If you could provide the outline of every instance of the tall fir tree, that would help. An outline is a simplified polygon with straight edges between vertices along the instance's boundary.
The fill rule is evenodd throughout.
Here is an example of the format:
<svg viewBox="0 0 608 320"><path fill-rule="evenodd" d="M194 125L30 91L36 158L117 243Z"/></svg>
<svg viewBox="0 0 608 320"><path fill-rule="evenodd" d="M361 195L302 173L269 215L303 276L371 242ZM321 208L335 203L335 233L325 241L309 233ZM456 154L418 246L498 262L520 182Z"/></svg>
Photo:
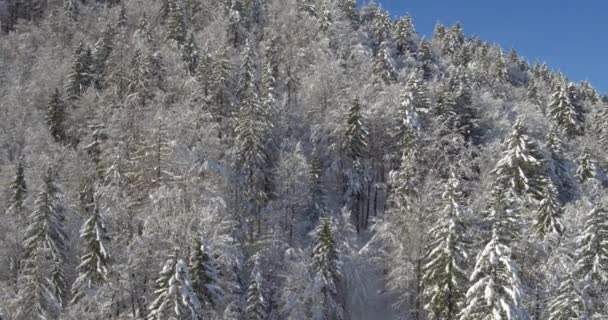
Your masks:
<svg viewBox="0 0 608 320"><path fill-rule="evenodd" d="M558 196L556 188L548 179L544 184L535 224L535 228L538 234L542 237L550 233L561 234L565 228L561 222L562 210L561 206L558 200Z"/></svg>
<svg viewBox="0 0 608 320"><path fill-rule="evenodd" d="M25 162L23 156L21 156L16 166L15 171L15 176L9 187L10 192L10 196L8 204L8 208L7 212L17 217L18 220L25 222L25 218L24 214L25 208L25 201L27 197L28 192L27 187L25 176Z"/></svg>
<svg viewBox="0 0 608 320"><path fill-rule="evenodd" d="M200 61L199 50L195 41L194 34L190 33L181 49L181 53L182 59L190 75L196 75L197 67ZM208 70L203 71L208 73Z"/></svg>
<svg viewBox="0 0 608 320"><path fill-rule="evenodd" d="M77 303L81 298L87 294L87 291L103 284L108 281L109 269L109 261L110 257L108 249L109 238L103 218L100 211L98 195L93 190L93 201L91 215L85 221L80 231L80 237L85 244L84 248L84 252L77 267L78 276L72 286L72 303Z"/></svg>
<svg viewBox="0 0 608 320"><path fill-rule="evenodd" d="M464 300L467 283L466 269L467 249L466 233L461 205L464 196L460 190L460 184L453 172L446 184L442 198L445 205L440 214L440 222L429 231L430 240L423 269L424 274L422 280L424 285L425 307L428 313L428 318L432 320L447 319L456 319L461 309Z"/></svg>
<svg viewBox="0 0 608 320"><path fill-rule="evenodd" d="M262 285L263 281L262 277L260 272L254 269L254 273L251 277L247 292L247 302L245 311L247 316L247 320L264 320L268 318L267 309L268 307L266 299L265 299Z"/></svg>
<svg viewBox="0 0 608 320"><path fill-rule="evenodd" d="M374 59L373 64L372 76L374 84L384 84L388 85L392 84L397 81L397 74L395 70L394 64L387 42L381 42L377 53Z"/></svg>
<svg viewBox="0 0 608 320"><path fill-rule="evenodd" d="M549 306L549 313L548 320L564 320L585 319L585 311L583 299L571 274L562 277L561 283L554 296L551 300Z"/></svg>
<svg viewBox="0 0 608 320"><path fill-rule="evenodd" d="M399 55L403 56L417 52L417 34L412 21L411 17L407 16L408 17L401 18L395 23L394 28L395 44Z"/></svg>
<svg viewBox="0 0 608 320"><path fill-rule="evenodd" d="M58 143L65 143L66 141L65 123L66 113L64 102L63 102L57 88L53 93L48 104L46 118L47 125L52 138Z"/></svg>
<svg viewBox="0 0 608 320"><path fill-rule="evenodd" d="M220 285L219 274L213 256L209 251L208 247L203 244L200 238L195 238L190 253L189 260L189 264L192 283L192 287L200 302L203 310L208 310L217 304L223 297L224 293Z"/></svg>
<svg viewBox="0 0 608 320"><path fill-rule="evenodd" d="M315 243L312 253L312 270L314 279L313 288L314 291L312 305L312 319L316 320L329 319L339 320L344 319L344 308L338 299L340 294L338 290L342 275L340 271L339 258L331 223L328 219L322 219L315 230Z"/></svg>
<svg viewBox="0 0 608 320"><path fill-rule="evenodd" d="M23 244L26 261L33 259L44 260L49 266L50 271L47 277L52 285L52 293L59 304L63 306L67 291L67 285L63 269L67 256L67 243L68 237L64 230L65 210L63 202L63 196L57 182L53 167L49 165L43 180L43 185L35 200L34 209L28 218L29 224L26 229ZM38 254L43 254L43 257L37 256Z"/></svg>
<svg viewBox="0 0 608 320"><path fill-rule="evenodd" d="M511 234L514 230L509 211L497 204L503 201L497 201L494 205L490 219L492 223L492 230L490 238L482 251L478 254L474 269L469 279L471 284L466 294L465 303L460 315L459 320L475 320L479 319L488 320L528 320L527 314L522 305L521 298L523 288L518 276L518 269L511 256L511 249L505 242L505 235Z"/></svg>
<svg viewBox="0 0 608 320"><path fill-rule="evenodd" d="M362 113L362 105L357 98L352 103L348 111L344 133L341 147L344 154L348 159L355 160L361 159L365 156L367 149L369 132L364 122L365 119Z"/></svg>
<svg viewBox="0 0 608 320"><path fill-rule="evenodd" d="M187 320L202 320L201 305L192 287L186 263L182 260L173 255L164 265L156 281L156 289L154 292L155 298L149 306L148 320L182 319Z"/></svg>
<svg viewBox="0 0 608 320"><path fill-rule="evenodd" d="M107 67L108 61L113 50L114 30L109 23L103 30L99 38L95 44L92 51L92 81L96 90L102 90L104 87L104 82L107 71L108 73Z"/></svg>
<svg viewBox="0 0 608 320"><path fill-rule="evenodd" d="M578 164L576 171L576 178L580 184L584 184L590 179L594 178L596 174L595 170L595 165L591 158L590 154L585 151L579 159Z"/></svg>
<svg viewBox="0 0 608 320"><path fill-rule="evenodd" d="M549 113L554 123L564 129L568 138L572 138L583 133L583 116L578 107L572 99L573 98L568 89L568 86L564 84L560 84L555 88L554 92L551 96L548 108Z"/></svg>
<svg viewBox="0 0 608 320"><path fill-rule="evenodd" d="M92 52L90 47L81 42L80 42L74 50L72 66L70 72L67 76L66 82L64 86L64 91L67 99L70 101L78 99L86 89L90 86L92 78Z"/></svg>
<svg viewBox="0 0 608 320"><path fill-rule="evenodd" d="M520 119L514 125L510 133L503 143L504 147L503 156L496 165L493 171L497 178L498 185L505 189L511 190L513 194L522 197L530 197L531 199L538 200L543 189L545 180L544 171L543 157L535 141L528 135L527 130Z"/></svg>

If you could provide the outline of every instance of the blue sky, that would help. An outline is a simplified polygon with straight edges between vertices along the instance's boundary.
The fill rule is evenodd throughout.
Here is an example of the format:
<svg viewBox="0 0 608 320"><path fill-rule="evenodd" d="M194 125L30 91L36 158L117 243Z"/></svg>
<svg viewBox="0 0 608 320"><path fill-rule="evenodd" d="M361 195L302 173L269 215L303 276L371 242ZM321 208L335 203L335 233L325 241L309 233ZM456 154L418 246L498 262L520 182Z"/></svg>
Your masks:
<svg viewBox="0 0 608 320"><path fill-rule="evenodd" d="M513 47L529 61L544 61L553 69L562 71L573 81L589 80L596 89L603 93L608 93L608 1L602 0L514 0L504 1L482 0L375 0L392 14L397 16L411 14L418 32L426 36L430 36L437 20L448 26L460 20L467 36L476 35L486 41L499 44L507 50Z"/></svg>

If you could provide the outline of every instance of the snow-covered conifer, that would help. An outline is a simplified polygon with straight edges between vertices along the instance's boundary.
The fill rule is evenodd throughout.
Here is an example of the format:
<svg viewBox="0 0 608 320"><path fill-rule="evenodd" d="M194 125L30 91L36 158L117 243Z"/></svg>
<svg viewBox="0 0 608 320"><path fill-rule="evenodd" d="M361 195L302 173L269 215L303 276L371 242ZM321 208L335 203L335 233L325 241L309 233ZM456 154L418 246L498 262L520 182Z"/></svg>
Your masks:
<svg viewBox="0 0 608 320"><path fill-rule="evenodd" d="M564 231L564 227L561 222L562 210L561 206L557 198L557 191L554 185L547 179L544 183L544 187L540 199L540 205L537 214L535 229L540 236L544 236L549 233L555 233L560 234Z"/></svg>
<svg viewBox="0 0 608 320"><path fill-rule="evenodd" d="M394 65L388 45L386 42L382 42L374 59L372 75L374 84L391 84L397 81L397 76Z"/></svg>
<svg viewBox="0 0 608 320"><path fill-rule="evenodd" d="M549 316L548 320L562 320L585 319L585 308L583 299L571 274L564 277L562 277L562 282L550 302Z"/></svg>
<svg viewBox="0 0 608 320"><path fill-rule="evenodd" d="M23 157L20 157L15 169L15 176L13 180L9 186L10 193L10 197L8 205L8 212L18 217L19 221L25 218L24 213L25 207L24 207L27 194L27 187L24 170L25 164Z"/></svg>
<svg viewBox="0 0 608 320"><path fill-rule="evenodd" d="M80 42L75 49L73 56L73 63L69 74L68 74L64 89L66 97L70 100L76 99L90 86L92 78L92 73L91 69L92 65L92 53L90 47L81 42Z"/></svg>
<svg viewBox="0 0 608 320"><path fill-rule="evenodd" d="M365 125L365 120L362 114L362 105L357 98L355 99L349 109L347 116L345 129L342 144L342 150L348 158L353 160L362 158L366 153L368 142L368 130Z"/></svg>
<svg viewBox="0 0 608 320"><path fill-rule="evenodd" d="M195 238L190 252L189 263L192 287L198 298L204 310L206 310L218 304L222 299L224 294L222 289L220 286L219 274L216 268L216 263L207 246L205 246L199 238Z"/></svg>
<svg viewBox="0 0 608 320"><path fill-rule="evenodd" d="M50 134L57 143L64 143L66 138L65 127L64 123L66 116L65 112L65 107L57 88L53 93L48 104L46 117L46 121L49 129Z"/></svg>
<svg viewBox="0 0 608 320"><path fill-rule="evenodd" d="M338 287L340 282L341 276L338 253L336 246L336 241L332 229L331 222L327 219L322 219L315 231L315 243L312 254L312 270L314 278L313 288L314 294L312 298L312 319L316 320L329 319L339 320L344 318L344 309L339 300L339 296Z"/></svg>
<svg viewBox="0 0 608 320"><path fill-rule="evenodd" d="M407 16L398 20L395 24L394 28L395 42L396 47L399 54L403 56L409 53L413 53L417 51L417 34L412 21L411 17Z"/></svg>
<svg viewBox="0 0 608 320"><path fill-rule="evenodd" d="M578 162L578 166L576 170L576 177L579 183L583 184L590 179L595 177L596 172L595 171L595 165L591 158L590 154L587 152L583 152Z"/></svg>
<svg viewBox="0 0 608 320"><path fill-rule="evenodd" d="M552 120L559 126L565 130L567 136L571 138L582 133L583 129L583 120L581 112L573 100L567 85L562 84L557 86L554 92L551 96L550 101L548 106L548 110Z"/></svg>
<svg viewBox="0 0 608 320"><path fill-rule="evenodd" d="M431 239L427 251L423 268L424 274L422 280L424 284L425 308L427 310L429 319L456 319L463 303L467 284L466 267L467 251L466 230L463 222L462 203L463 194L460 190L460 184L453 172L446 184L445 190L442 196L445 206L441 211L441 220L428 232Z"/></svg>

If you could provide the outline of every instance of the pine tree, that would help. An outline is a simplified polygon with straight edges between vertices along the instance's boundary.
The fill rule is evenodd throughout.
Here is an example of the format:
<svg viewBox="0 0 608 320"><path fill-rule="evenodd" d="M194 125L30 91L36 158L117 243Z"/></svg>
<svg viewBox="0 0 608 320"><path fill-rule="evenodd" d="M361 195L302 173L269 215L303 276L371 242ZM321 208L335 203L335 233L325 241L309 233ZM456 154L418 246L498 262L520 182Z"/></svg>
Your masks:
<svg viewBox="0 0 608 320"><path fill-rule="evenodd" d="M546 113L546 109L544 104L541 99L540 94L538 91L538 88L534 80L530 80L527 86L527 96L528 100L544 114Z"/></svg>
<svg viewBox="0 0 608 320"><path fill-rule="evenodd" d="M246 198L255 216L268 196L265 189L267 180L266 173L268 166L268 155L266 147L268 142L270 131L272 127L258 96L253 57L253 53L248 40L245 45L244 61L242 66L243 78L241 93L240 106L237 114L235 131L236 135L235 142L236 152L235 167L242 172L246 180ZM257 217L258 227L260 222L260 217Z"/></svg>
<svg viewBox="0 0 608 320"><path fill-rule="evenodd" d="M26 230L23 245L26 260L37 259L43 259L50 267L50 273L48 277L53 289L53 295L59 304L63 305L64 299L67 292L67 286L63 272L63 264L66 259L66 249L67 236L64 230L64 215L65 209L62 202L62 194L57 184L53 168L49 166L43 182L42 188L35 201L34 208L28 219L29 223ZM44 253L44 258L35 256L40 253L39 250L48 251L49 254Z"/></svg>
<svg viewBox="0 0 608 320"><path fill-rule="evenodd" d="M538 234L542 237L549 233L553 233L560 234L564 231L564 227L561 222L560 219L562 215L562 209L557 198L557 191L554 185L549 181L544 181L544 189L541 196L540 205L538 210L535 228Z"/></svg>
<svg viewBox="0 0 608 320"><path fill-rule="evenodd" d="M46 119L50 134L57 143L65 143L66 139L66 135L64 126L64 122L66 117L65 112L65 107L58 90L56 88L50 99L47 109Z"/></svg>
<svg viewBox="0 0 608 320"><path fill-rule="evenodd" d="M405 143L410 137L412 133L411 130L417 132L423 127L422 114L428 113L430 103L427 97L425 88L421 81L415 73L412 73L409 78L401 95L401 106L398 110L397 116L398 116L397 136L402 146L401 151L407 143Z"/></svg>
<svg viewBox="0 0 608 320"><path fill-rule="evenodd" d="M342 149L346 157L354 161L363 158L366 152L368 144L368 130L364 123L364 118L361 112L362 106L358 99L355 99L349 109L347 116L345 130L342 142Z"/></svg>
<svg viewBox="0 0 608 320"><path fill-rule="evenodd" d="M198 298L202 306L205 310L215 306L224 294L219 284L218 273L214 260L208 249L199 238L195 238L191 251L190 250L189 265L191 271L192 287Z"/></svg>
<svg viewBox="0 0 608 320"><path fill-rule="evenodd" d="M74 61L72 65L70 73L68 74L64 89L66 96L69 100L73 100L78 99L83 92L90 86L92 78L92 73L91 69L92 65L92 53L90 47L86 46L81 41L76 48L73 55Z"/></svg>
<svg viewBox="0 0 608 320"><path fill-rule="evenodd" d="M339 298L338 286L341 278L341 274L338 259L339 260L335 239L330 221L326 219L322 219L315 231L315 243L312 254L312 270L314 277L314 292L312 304L312 319L316 320L329 319L339 320L344 318L344 309L337 299Z"/></svg>
<svg viewBox="0 0 608 320"><path fill-rule="evenodd" d="M51 249L46 246L35 247L35 251L31 252L29 258L24 261L18 283L19 288L17 298L17 306L16 319L54 319L58 318L61 307L55 292L54 286L50 278L50 267L53 263Z"/></svg>
<svg viewBox="0 0 608 320"><path fill-rule="evenodd" d="M553 298L550 302L549 316L548 320L565 320L584 319L584 311L585 309L583 299L576 285L572 275L567 275L562 281Z"/></svg>
<svg viewBox="0 0 608 320"><path fill-rule="evenodd" d="M9 186L10 196L8 208L7 212L12 214L18 217L18 219L25 219L23 211L25 210L24 203L27 197L27 186L25 178L24 169L25 163L23 157L20 157L19 161L15 169L15 177Z"/></svg>
<svg viewBox="0 0 608 320"><path fill-rule="evenodd" d="M261 286L262 282L262 277L260 272L256 272L256 273L252 275L250 283L247 292L247 302L245 311L247 315L247 319L252 320L263 320L267 319L267 303L264 297L264 294Z"/></svg>
<svg viewBox="0 0 608 320"><path fill-rule="evenodd" d="M460 320L475 320L479 319L488 320L523 320L528 319L527 315L521 304L521 298L522 286L517 275L517 267L511 257L511 249L501 241L499 234L507 233L507 230L499 230L510 223L500 216L493 217L494 224L491 238L477 258L474 270L470 277L471 286L466 293L465 305L460 315Z"/></svg>
<svg viewBox="0 0 608 320"><path fill-rule="evenodd" d="M461 205L463 195L460 191L459 181L452 172L452 175L446 184L445 190L442 197L446 207L441 211L441 222L431 229L429 233L431 240L427 252L423 269L424 274L422 280L424 284L425 308L427 310L429 319L456 319L464 299L467 282L465 265L467 257L465 235Z"/></svg>
<svg viewBox="0 0 608 320"><path fill-rule="evenodd" d="M330 2L327 0L322 0L320 8L319 27L322 32L327 36L330 35L333 29L334 19L330 6Z"/></svg>
<svg viewBox="0 0 608 320"><path fill-rule="evenodd" d="M394 30L395 40L395 44L399 55L404 56L409 53L415 53L417 50L417 34L410 16L399 19L395 24Z"/></svg>
<svg viewBox="0 0 608 320"><path fill-rule="evenodd" d="M196 74L197 67L200 59L197 45L196 44L193 33L190 33L185 43L182 47L182 60L186 66L188 72L192 75ZM205 72L209 72L206 69Z"/></svg>
<svg viewBox="0 0 608 320"><path fill-rule="evenodd" d="M101 91L104 86L105 75L107 71L107 64L113 49L113 45L112 43L114 36L114 32L110 25L108 24L95 44L92 53L92 80L96 89Z"/></svg>
<svg viewBox="0 0 608 320"><path fill-rule="evenodd" d="M85 242L85 251L80 260L80 264L77 266L78 276L72 287L72 303L78 302L86 293L86 291L102 284L106 282L109 271L109 254L107 244L109 240L104 222L99 207L99 199L94 199L90 217L88 217L80 231L80 238ZM95 193L93 190L93 196L96 197Z"/></svg>
<svg viewBox="0 0 608 320"><path fill-rule="evenodd" d="M174 256L167 260L156 282L156 289L154 293L156 297L150 305L148 317L149 320L181 319L188 320L197 320L202 319L201 306L192 287L186 263L182 260Z"/></svg>
<svg viewBox="0 0 608 320"><path fill-rule="evenodd" d="M537 144L527 135L527 130L519 119L513 127L511 132L505 140L504 145L503 157L498 161L493 172L497 178L497 182L501 187L512 191L513 194L519 196L527 196L538 200L542 190L544 179L544 172L543 157L538 149Z"/></svg>
<svg viewBox="0 0 608 320"><path fill-rule="evenodd" d="M167 39L175 41L179 46L183 45L186 40L186 32L183 14L183 12L179 1L175 0L169 0L168 4L167 27Z"/></svg>
<svg viewBox="0 0 608 320"><path fill-rule="evenodd" d="M550 172L555 181L554 182L560 194L564 198L569 199L572 195L574 187L573 185L572 178L567 162L563 154L563 143L556 127L552 127L547 135L546 142L546 148L550 153L550 158L552 161L552 165L550 168Z"/></svg>
<svg viewBox="0 0 608 320"><path fill-rule="evenodd" d="M578 162L579 162L578 166L576 170L576 177L580 184L584 184L590 179L595 177L595 166L588 152L584 151L580 158Z"/></svg>
<svg viewBox="0 0 608 320"><path fill-rule="evenodd" d="M388 46L386 42L382 42L374 59L373 66L372 75L374 84L384 84L389 85L397 81L397 76Z"/></svg>
<svg viewBox="0 0 608 320"><path fill-rule="evenodd" d="M555 123L557 125L563 128L569 138L573 138L574 136L582 134L583 130L583 120L582 115L578 109L579 109L572 100L572 96L568 90L568 86L562 84L557 86L551 97L548 108L551 118Z"/></svg>
<svg viewBox="0 0 608 320"><path fill-rule="evenodd" d="M575 274L578 279L583 279L586 283L586 293L593 296L597 299L602 299L597 295L601 292L602 286L605 288L608 281L608 210L600 206L595 206L586 216L582 233L577 240L578 246L576 252L577 261L575 267Z"/></svg>

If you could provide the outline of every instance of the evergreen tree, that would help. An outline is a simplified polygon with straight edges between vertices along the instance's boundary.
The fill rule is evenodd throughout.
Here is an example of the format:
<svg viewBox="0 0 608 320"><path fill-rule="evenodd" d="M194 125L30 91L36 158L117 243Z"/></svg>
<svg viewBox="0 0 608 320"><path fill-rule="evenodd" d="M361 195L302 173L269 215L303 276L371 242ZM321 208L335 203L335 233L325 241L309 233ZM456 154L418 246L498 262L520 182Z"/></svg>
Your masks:
<svg viewBox="0 0 608 320"><path fill-rule="evenodd" d="M78 272L78 276L72 287L72 303L76 303L85 295L87 290L100 285L106 282L109 271L109 256L107 244L109 240L104 222L100 212L99 203L99 199L94 199L90 217L88 217L80 231L80 238L85 242L85 250L76 269ZM94 190L93 197L97 197Z"/></svg>
<svg viewBox="0 0 608 320"><path fill-rule="evenodd" d="M552 165L548 170L554 179L554 183L558 188L560 195L563 194L562 198L568 199L572 197L573 190L574 188L570 171L567 162L563 154L563 143L559 135L559 133L556 127L552 127L547 135L546 142L546 148L550 153L550 158Z"/></svg>
<svg viewBox="0 0 608 320"><path fill-rule="evenodd" d="M252 320L262 320L267 319L267 303L265 299L261 284L262 284L262 277L259 271L252 275L250 283L247 292L247 302L246 309L247 319Z"/></svg>
<svg viewBox="0 0 608 320"><path fill-rule="evenodd" d="M137 100L139 106L144 107L147 105L147 101L152 98L152 78L153 74L150 62L146 57L143 51L136 49L133 54L128 72L128 80L127 89L131 97Z"/></svg>
<svg viewBox="0 0 608 320"><path fill-rule="evenodd" d="M189 265L191 271L192 287L198 298L204 310L206 310L216 305L220 301L224 294L219 284L218 273L214 259L207 248L199 238L195 238L193 246L190 252Z"/></svg>
<svg viewBox="0 0 608 320"><path fill-rule="evenodd" d="M526 313L521 304L521 298L522 286L517 275L517 267L511 257L511 249L501 241L501 235L509 232L503 229L510 223L503 214L504 210L496 210L493 219L493 228L491 238L477 258L474 270L470 277L471 286L466 293L465 306L460 315L460 320L475 320L479 319L488 320L523 320L528 319Z"/></svg>
<svg viewBox="0 0 608 320"><path fill-rule="evenodd" d="M240 104L236 120L235 137L236 156L235 167L243 173L246 180L246 197L255 216L258 214L258 210L267 199L267 194L265 189L266 183L266 173L268 166L268 156L266 148L271 128L267 114L262 105L258 96L253 57L253 53L247 40L245 47L243 67L242 65L243 75ZM260 222L260 217L257 217L258 227Z"/></svg>
<svg viewBox="0 0 608 320"><path fill-rule="evenodd" d="M572 96L568 90L568 86L562 84L557 86L551 97L548 108L551 118L555 123L557 125L564 129L569 138L582 134L583 130L583 117L578 107L572 100Z"/></svg>
<svg viewBox="0 0 608 320"><path fill-rule="evenodd" d="M590 179L595 177L595 166L588 152L584 152L579 159L579 163L576 172L576 177L580 184L584 184L586 182Z"/></svg>
<svg viewBox="0 0 608 320"><path fill-rule="evenodd" d="M51 272L50 267L53 263L51 249L46 246L33 248L36 250L30 253L29 258L24 261L18 283L19 287L17 298L17 306L16 319L57 319L61 308L60 303L56 295L54 286L50 277Z"/></svg>
<svg viewBox="0 0 608 320"><path fill-rule="evenodd" d="M63 270L63 265L66 259L67 247L66 249L67 236L64 230L65 209L62 200L63 197L57 184L53 168L50 165L44 178L42 188L35 200L34 209L28 218L29 224L26 229L23 245L26 260L45 261L49 268L48 279L52 285L52 293L58 303L62 306L67 291L67 287ZM40 254L44 257L36 256ZM32 266L35 268L41 266Z"/></svg>
<svg viewBox="0 0 608 320"><path fill-rule="evenodd" d="M236 48L241 45L246 38L246 32L244 24L244 17L242 13L242 6L240 0L232 0L229 11L228 20L227 38L229 43L231 43L234 48Z"/></svg>
<svg viewBox="0 0 608 320"><path fill-rule="evenodd" d="M343 13L345 17L346 17L350 20L352 25L356 27L358 22L357 5L357 1L355 0L340 0L339 2L339 6Z"/></svg>
<svg viewBox="0 0 608 320"><path fill-rule="evenodd" d="M312 310L312 319L316 320L331 319L339 320L344 318L344 311L343 307L338 300L339 295L338 288L341 276L338 253L330 221L326 219L322 219L315 231L315 243L312 254L312 271L314 276Z"/></svg>
<svg viewBox="0 0 608 320"><path fill-rule="evenodd" d="M92 74L93 79L92 80L96 89L101 90L104 85L104 77L107 71L106 69L108 61L112 52L113 46L112 42L114 37L114 32L109 23L102 32L101 36L95 44L92 53Z"/></svg>
<svg viewBox="0 0 608 320"><path fill-rule="evenodd" d="M544 114L545 114L546 110L545 106L542 100L536 84L534 80L530 80L527 86L527 97L530 103L531 103L536 107Z"/></svg>
<svg viewBox="0 0 608 320"><path fill-rule="evenodd" d="M342 150L346 157L354 161L363 158L366 152L368 144L368 130L364 123L364 118L361 112L362 106L358 99L355 99L348 111L346 125L342 142Z"/></svg>
<svg viewBox="0 0 608 320"><path fill-rule="evenodd" d="M527 130L519 119L513 127L511 132L505 140L504 145L503 157L498 161L493 172L497 177L497 182L501 187L512 191L513 194L519 196L527 196L533 199L539 199L545 181L544 174L543 156L538 149L537 144L527 135Z"/></svg>
<svg viewBox="0 0 608 320"><path fill-rule="evenodd" d="M154 293L156 297L150 305L148 317L149 320L181 319L188 320L198 320L202 319L201 310L201 306L192 287L186 263L182 260L174 256L169 259L165 264L156 281L156 289Z"/></svg>
<svg viewBox="0 0 608 320"><path fill-rule="evenodd" d="M549 181L544 182L544 189L541 196L540 205L538 210L535 229L536 229L538 234L542 237L549 233L553 233L560 234L564 231L564 227L561 222L560 219L562 215L562 209L557 198L557 191L554 185Z"/></svg>
<svg viewBox="0 0 608 320"><path fill-rule="evenodd" d="M50 99L47 109L46 119L50 134L57 143L64 143L66 140L66 135L64 126L64 122L66 117L65 112L65 107L58 90L56 88Z"/></svg>
<svg viewBox="0 0 608 320"><path fill-rule="evenodd" d="M477 115L471 106L472 102L472 96L470 84L467 77L464 73L464 69L460 69L447 79L442 86L438 95L437 102L437 107L435 111L439 121L449 129L454 132L460 133L466 140L474 140L477 135Z"/></svg>
<svg viewBox="0 0 608 320"><path fill-rule="evenodd" d="M402 57L409 53L415 53L417 50L417 34L410 16L399 19L395 24L394 30L395 40L395 44L398 52Z"/></svg>
<svg viewBox="0 0 608 320"><path fill-rule="evenodd" d="M550 302L549 316L548 320L565 320L584 319L584 303L579 291L576 286L575 282L571 275L567 275L562 281L553 298Z"/></svg>
<svg viewBox="0 0 608 320"><path fill-rule="evenodd" d="M464 32L460 23L457 23L446 31L443 43L443 52L447 54L452 55L460 51L461 47L465 44L465 37Z"/></svg>
<svg viewBox="0 0 608 320"><path fill-rule="evenodd" d="M185 43L182 47L182 60L186 66L188 72L192 75L196 74L197 66L200 59L197 45L196 45L193 33L190 33ZM209 72L206 69L205 72Z"/></svg>
<svg viewBox="0 0 608 320"><path fill-rule="evenodd" d="M179 1L175 0L169 0L168 4L167 27L167 39L175 41L180 46L184 44L186 40L186 32L182 8Z"/></svg>
<svg viewBox="0 0 608 320"><path fill-rule="evenodd" d="M463 302L467 283L465 262L467 257L465 235L461 205L463 195L460 191L459 182L453 173L447 183L442 197L446 206L441 213L442 220L428 232L431 239L427 252L423 269L424 273L422 280L424 284L425 308L427 310L429 319L456 319Z"/></svg>
<svg viewBox="0 0 608 320"><path fill-rule="evenodd" d="M70 73L68 74L64 89L66 96L69 100L73 100L78 99L83 92L90 86L91 82L92 73L91 69L92 65L92 53L90 47L86 46L81 41L76 48L73 55L74 59Z"/></svg>
<svg viewBox="0 0 608 320"><path fill-rule="evenodd" d="M372 75L374 84L384 84L389 85L397 81L397 76L388 46L386 42L382 42L374 59Z"/></svg>
<svg viewBox="0 0 608 320"><path fill-rule="evenodd" d="M425 88L421 81L415 73L412 73L409 78L401 95L401 104L397 114L398 118L397 135L396 135L403 146L408 138L412 133L409 131L413 130L417 133L422 127L423 123L422 114L428 113L430 104L426 92Z"/></svg>
<svg viewBox="0 0 608 320"><path fill-rule="evenodd" d="M322 32L328 37L333 29L334 19L331 9L329 0L322 0L320 8L319 27Z"/></svg>
<svg viewBox="0 0 608 320"><path fill-rule="evenodd" d="M586 216L584 222L584 227L582 233L577 240L578 245L576 252L577 261L575 267L575 275L584 281L585 287L583 294L591 296L593 303L587 308L594 308L598 313L601 309L601 305L605 303L602 299L602 292L606 289L608 282L608 210L600 206L595 206ZM591 314L594 310L588 310Z"/></svg>
<svg viewBox="0 0 608 320"><path fill-rule="evenodd" d="M24 203L27 197L27 186L25 178L24 169L25 164L23 157L20 157L19 161L16 167L15 173L15 177L9 186L10 196L8 208L7 212L11 213L16 216L20 219L24 219L23 212L25 210Z"/></svg>

